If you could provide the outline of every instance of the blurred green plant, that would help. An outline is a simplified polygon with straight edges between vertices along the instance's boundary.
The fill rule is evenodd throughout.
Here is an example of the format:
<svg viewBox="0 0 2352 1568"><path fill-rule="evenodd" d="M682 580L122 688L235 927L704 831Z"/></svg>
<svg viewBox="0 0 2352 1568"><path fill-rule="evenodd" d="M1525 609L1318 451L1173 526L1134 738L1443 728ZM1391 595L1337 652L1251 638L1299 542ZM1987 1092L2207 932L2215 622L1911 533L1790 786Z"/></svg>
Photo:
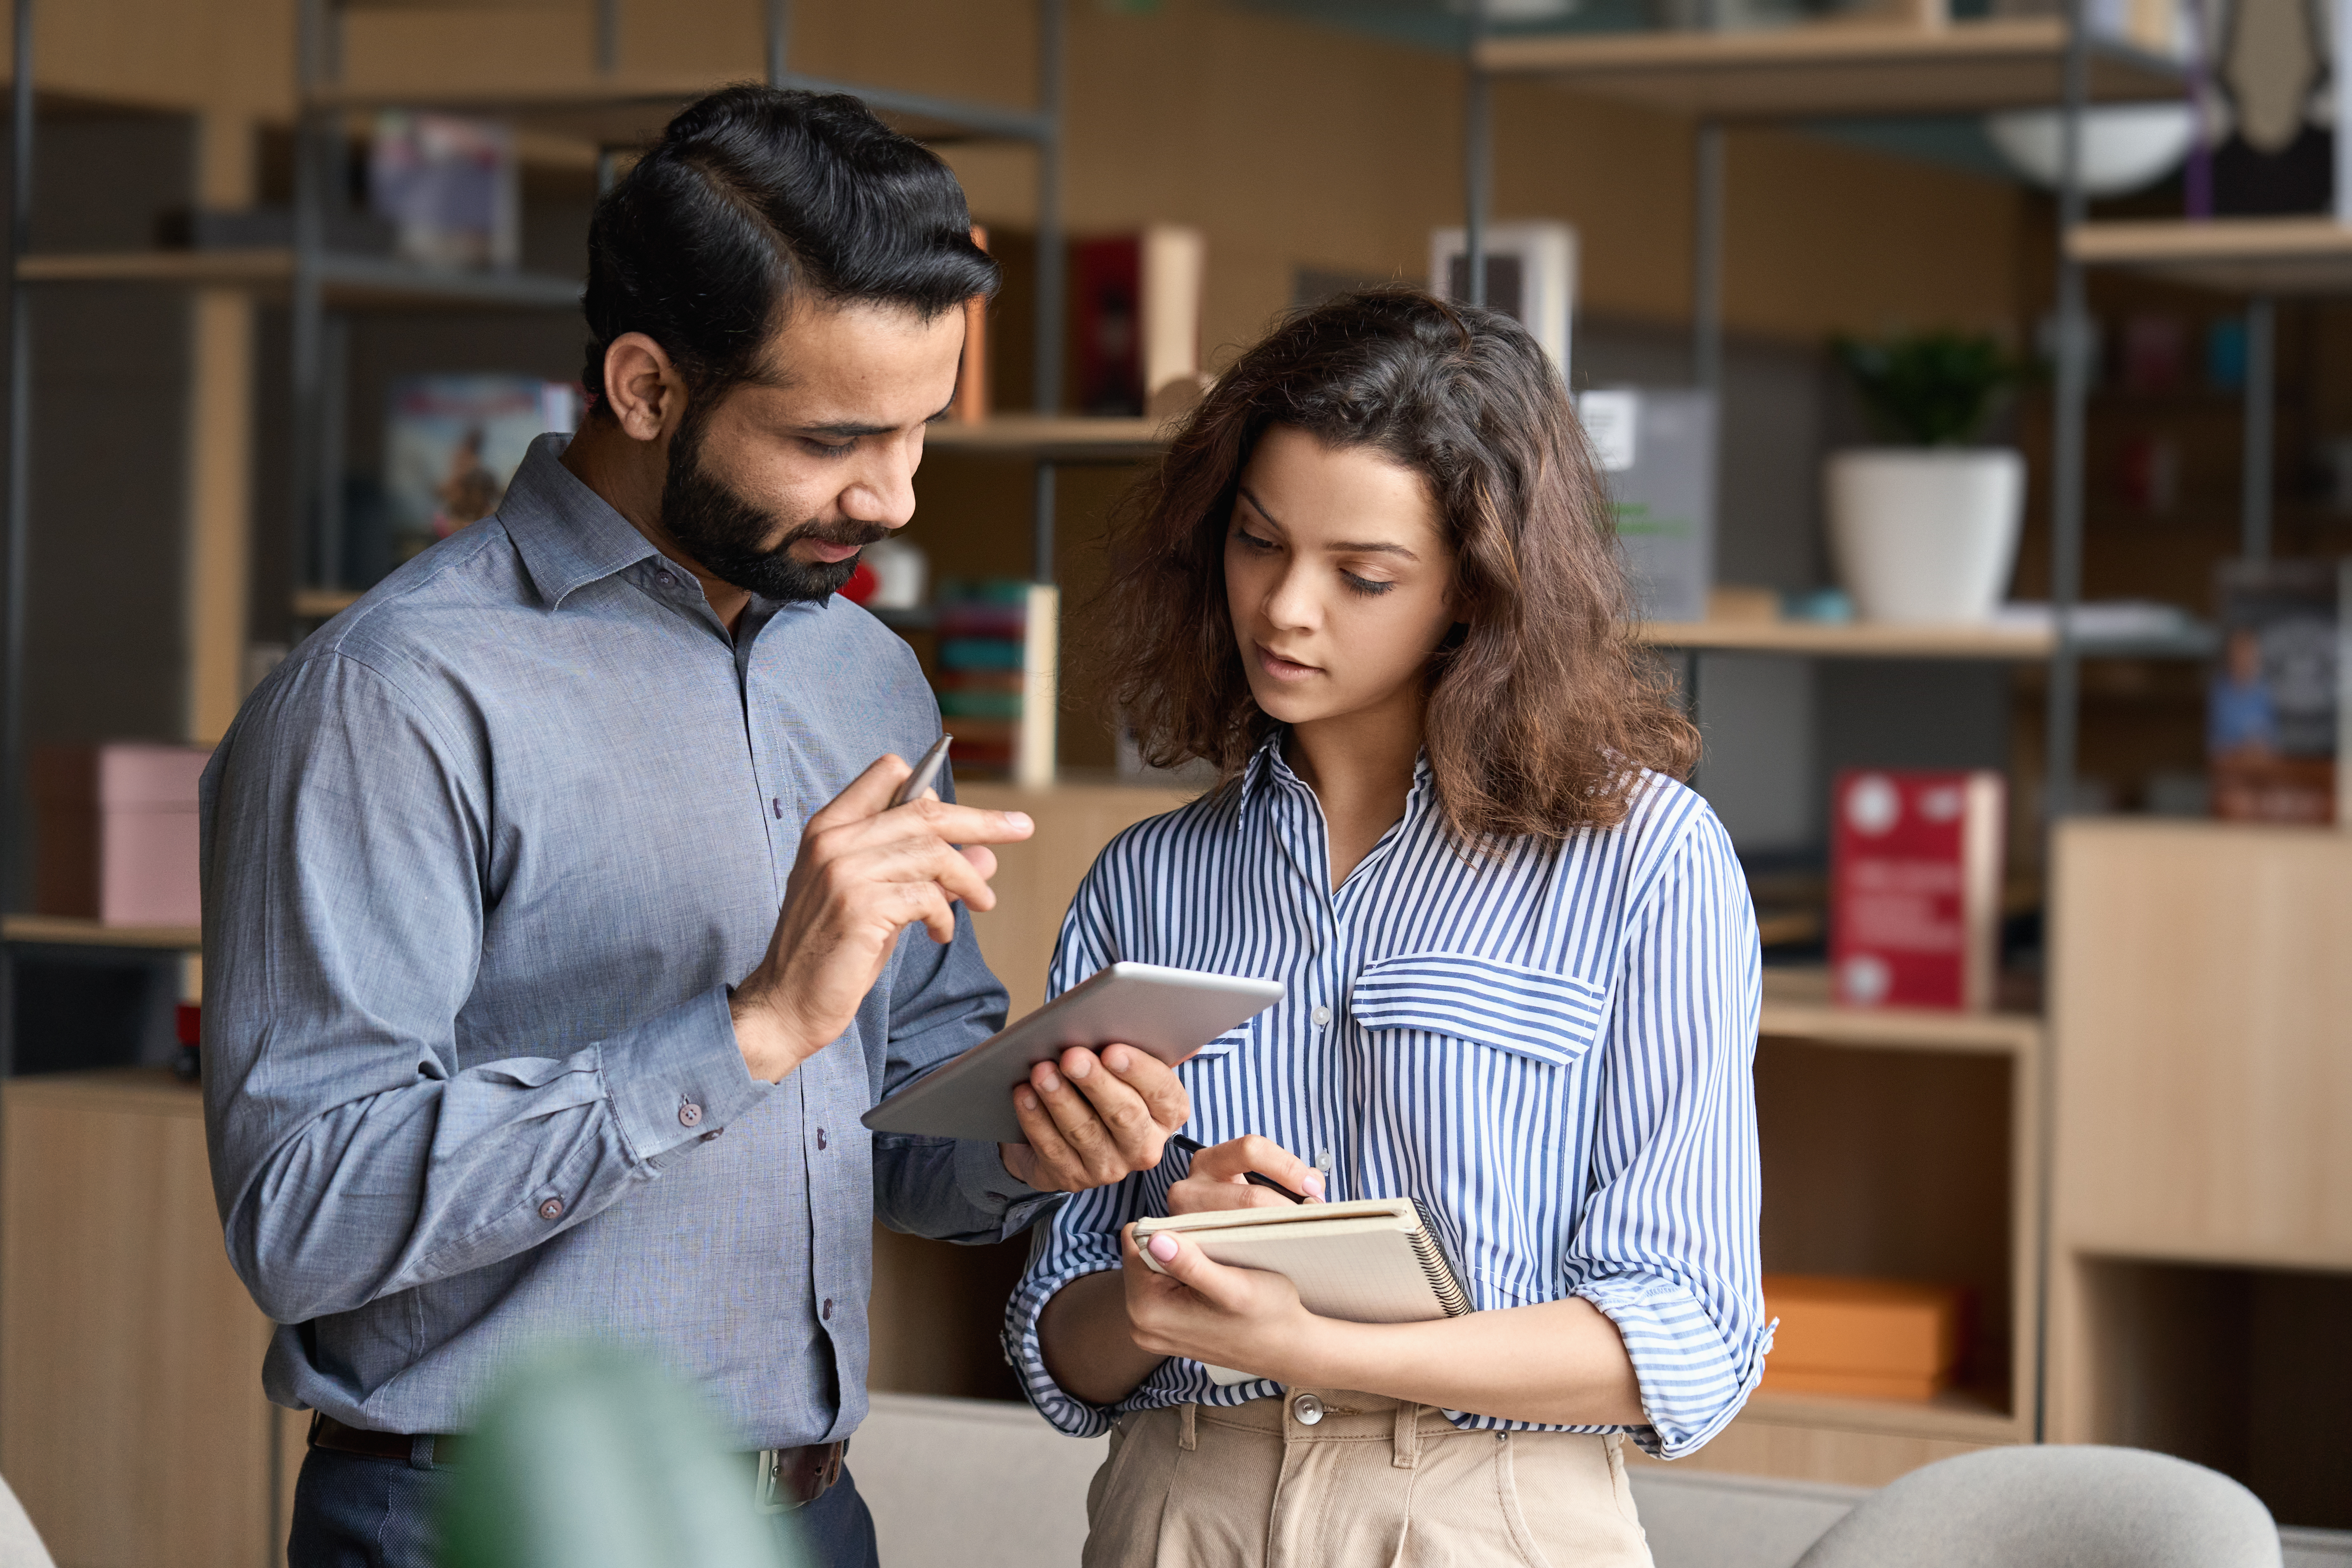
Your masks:
<svg viewBox="0 0 2352 1568"><path fill-rule="evenodd" d="M1868 416L1881 435L1916 446L1963 445L1979 436L2006 394L2025 380L2028 367L2011 357L1993 335L1940 331L1867 341L1841 336L1831 342L1834 356L1853 380Z"/></svg>
<svg viewBox="0 0 2352 1568"><path fill-rule="evenodd" d="M790 1516L761 1515L752 1505L752 1464L729 1452L709 1418L685 1390L643 1363L583 1346L544 1353L520 1371L490 1401L469 1436L442 1521L441 1568L808 1568Z"/></svg>

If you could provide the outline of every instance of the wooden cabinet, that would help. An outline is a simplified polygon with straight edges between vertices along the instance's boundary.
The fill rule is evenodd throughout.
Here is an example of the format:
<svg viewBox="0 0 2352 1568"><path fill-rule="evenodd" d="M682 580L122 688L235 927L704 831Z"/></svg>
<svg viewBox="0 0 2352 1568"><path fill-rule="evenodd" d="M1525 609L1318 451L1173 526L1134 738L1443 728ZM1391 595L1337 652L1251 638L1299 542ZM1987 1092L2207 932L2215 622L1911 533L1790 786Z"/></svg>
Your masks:
<svg viewBox="0 0 2352 1568"><path fill-rule="evenodd" d="M2343 1329L2352 1318L2352 835L2326 830L2203 823L2085 822L2062 828L2055 854L2053 1026L2058 1046L2051 1333L2051 1438L2150 1447L2217 1467L2246 1482L2286 1524L2352 1529L2352 1355Z"/></svg>
<svg viewBox="0 0 2352 1568"><path fill-rule="evenodd" d="M299 1457L299 1418L269 1406L260 1390L260 1367L270 1328L227 1265L210 1185L200 1095L158 1069L14 1079L0 1088L5 1169L0 1174L0 1466L62 1568L218 1568L283 1561L283 1511L291 1495L277 1467Z"/></svg>
<svg viewBox="0 0 2352 1568"><path fill-rule="evenodd" d="M2032 1438L2036 1070L2043 1036L2038 1020L2019 1015L1832 1007L1820 972L1768 971L1755 1076L1763 1187L1762 1254L1767 1270L1913 1279L1963 1287L1974 1310L1970 1345L1958 1386L1928 1402L1759 1393L1724 1432L1684 1464L1695 1468L1875 1487L1941 1458Z"/></svg>

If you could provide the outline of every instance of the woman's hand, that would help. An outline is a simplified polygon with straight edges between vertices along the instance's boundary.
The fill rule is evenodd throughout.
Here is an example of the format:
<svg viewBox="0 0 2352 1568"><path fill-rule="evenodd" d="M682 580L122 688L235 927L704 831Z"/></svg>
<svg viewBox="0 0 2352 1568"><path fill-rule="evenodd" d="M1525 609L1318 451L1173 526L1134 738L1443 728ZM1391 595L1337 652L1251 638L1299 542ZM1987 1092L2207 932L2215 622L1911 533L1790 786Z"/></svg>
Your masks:
<svg viewBox="0 0 2352 1568"><path fill-rule="evenodd" d="M1132 1224L1121 1232L1126 1305L1132 1339L1138 1349L1153 1356L1181 1356L1293 1384L1315 1381L1306 1368L1321 1320L1305 1310L1293 1282L1278 1273L1218 1265L1177 1233L1161 1232L1151 1238L1152 1257L1165 1272L1154 1272L1138 1249Z"/></svg>
<svg viewBox="0 0 2352 1568"><path fill-rule="evenodd" d="M1247 1173L1255 1170L1293 1191L1306 1194L1311 1201L1320 1201L1324 1194L1323 1177L1311 1165L1265 1138L1251 1134L1202 1150L1192 1157L1186 1177L1171 1186L1167 1203L1170 1215L1256 1206L1290 1206L1291 1199L1247 1181Z"/></svg>

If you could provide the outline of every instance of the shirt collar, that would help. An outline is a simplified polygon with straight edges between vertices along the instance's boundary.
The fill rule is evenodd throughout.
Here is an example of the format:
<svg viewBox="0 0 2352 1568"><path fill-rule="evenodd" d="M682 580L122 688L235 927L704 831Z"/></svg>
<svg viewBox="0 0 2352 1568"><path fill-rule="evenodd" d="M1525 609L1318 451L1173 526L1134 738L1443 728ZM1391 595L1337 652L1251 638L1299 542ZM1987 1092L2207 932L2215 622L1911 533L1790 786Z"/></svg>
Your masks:
<svg viewBox="0 0 2352 1568"><path fill-rule="evenodd" d="M1254 797L1276 787L1289 787L1310 794L1282 755L1288 727L1277 724L1260 742L1240 775L1239 802L1244 811ZM1433 773L1425 749L1417 756L1412 782L1409 791L1406 815L1410 817L1428 804L1433 793Z"/></svg>
<svg viewBox="0 0 2352 1568"><path fill-rule="evenodd" d="M560 459L572 437L558 432L535 438L509 486L498 512L546 607L556 609L572 591L659 554L652 543L599 495L563 466Z"/></svg>

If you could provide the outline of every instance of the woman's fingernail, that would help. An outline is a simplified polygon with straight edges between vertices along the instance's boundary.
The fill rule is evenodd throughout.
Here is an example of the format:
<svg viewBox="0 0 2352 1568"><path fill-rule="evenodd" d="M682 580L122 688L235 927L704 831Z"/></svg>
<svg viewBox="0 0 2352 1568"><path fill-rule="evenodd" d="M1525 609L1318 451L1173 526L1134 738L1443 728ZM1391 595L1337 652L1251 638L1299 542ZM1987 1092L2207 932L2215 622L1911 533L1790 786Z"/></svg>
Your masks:
<svg viewBox="0 0 2352 1568"><path fill-rule="evenodd" d="M1302 1185L1305 1191L1310 1194L1318 1197L1323 1195L1326 1187L1320 1173L1310 1171L1304 1178Z"/></svg>
<svg viewBox="0 0 2352 1568"><path fill-rule="evenodd" d="M1062 1087L1059 1077L1049 1068L1044 1070L1042 1081L1039 1086L1045 1092L1054 1092L1059 1090Z"/></svg>
<svg viewBox="0 0 2352 1568"><path fill-rule="evenodd" d="M1153 1236L1149 1243L1149 1250L1154 1258L1163 1263L1173 1260L1179 1250L1179 1245L1172 1236L1162 1233Z"/></svg>
<svg viewBox="0 0 2352 1568"><path fill-rule="evenodd" d="M1016 811L1003 813L1004 819L1009 826L1021 830L1030 830L1033 826L1032 820L1026 814Z"/></svg>

